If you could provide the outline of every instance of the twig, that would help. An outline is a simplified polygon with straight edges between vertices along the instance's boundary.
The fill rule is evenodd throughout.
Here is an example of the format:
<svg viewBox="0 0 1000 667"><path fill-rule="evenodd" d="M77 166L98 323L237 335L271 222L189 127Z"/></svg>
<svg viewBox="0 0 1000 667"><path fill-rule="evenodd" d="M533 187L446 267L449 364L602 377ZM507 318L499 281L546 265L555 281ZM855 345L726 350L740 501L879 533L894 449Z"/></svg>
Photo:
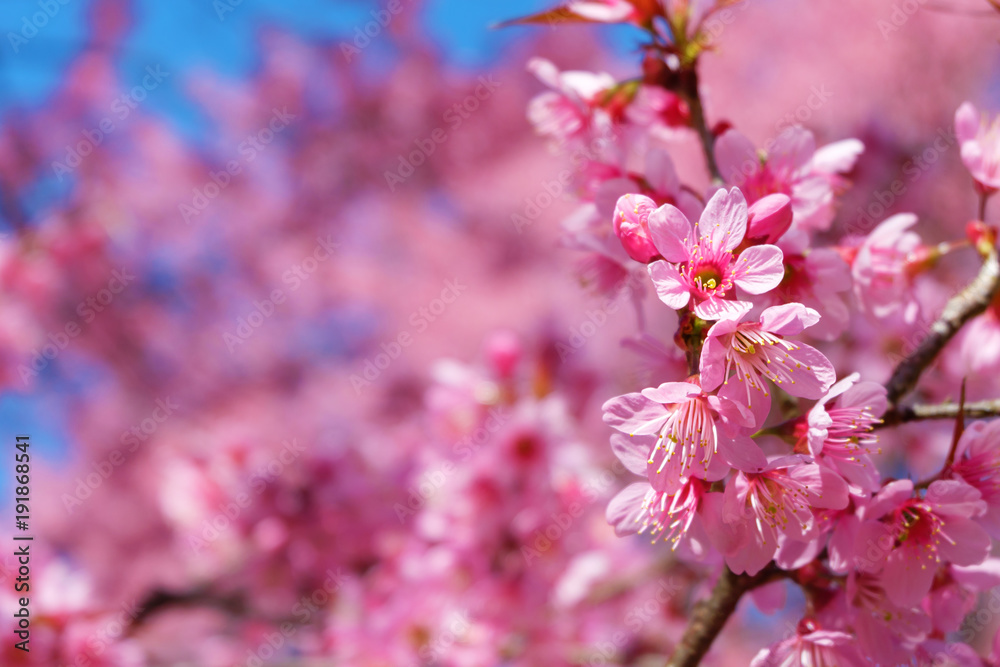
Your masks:
<svg viewBox="0 0 1000 667"><path fill-rule="evenodd" d="M883 423L877 424L875 428L882 428L910 422L937 419L955 419L959 413L959 404L951 403L930 405L921 404L905 407L901 407L887 412L883 417ZM1000 416L1000 399L966 403L964 413L967 418L987 418Z"/></svg>
<svg viewBox="0 0 1000 667"><path fill-rule="evenodd" d="M964 289L948 301L939 319L933 323L928 336L922 340L915 351L897 365L886 385L888 401L891 409L914 388L921 374L934 360L944 347L966 322L985 311L990 304L1000 284L1000 265L995 247L990 247L985 256L985 260L977 277Z"/></svg>
<svg viewBox="0 0 1000 667"><path fill-rule="evenodd" d="M756 575L734 574L728 567L724 568L709 597L695 605L689 624L666 667L696 667L735 610L740 599L744 593L786 575L772 562Z"/></svg>
<svg viewBox="0 0 1000 667"><path fill-rule="evenodd" d="M724 182L715 159L714 150L714 136L708 126L700 93L698 73L695 65L680 71L680 91L688 104L691 116L691 124L699 135L706 160L706 164L712 178L713 183L720 185Z"/></svg>

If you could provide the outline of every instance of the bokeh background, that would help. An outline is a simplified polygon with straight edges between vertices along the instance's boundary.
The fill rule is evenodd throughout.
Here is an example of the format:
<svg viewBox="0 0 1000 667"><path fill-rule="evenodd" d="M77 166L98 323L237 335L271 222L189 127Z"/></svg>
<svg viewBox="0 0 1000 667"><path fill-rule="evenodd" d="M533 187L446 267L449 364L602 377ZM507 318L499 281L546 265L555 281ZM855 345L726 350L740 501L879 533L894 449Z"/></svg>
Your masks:
<svg viewBox="0 0 1000 667"><path fill-rule="evenodd" d="M560 222L575 209L569 189L552 197L552 184L573 161L534 133L524 109L544 87L525 70L529 58L542 55L563 68L638 75L637 35L628 28L555 25L490 29L494 23L546 8L546 2L399 1L395 3L256 0L41 0L0 6L0 458L4 554L14 552L14 435L31 435L32 652L12 648L15 562L3 557L0 663L15 665L552 665L657 664L678 636L703 573L671 559L668 546L615 537L603 518L607 500L630 480L613 458L598 408L607 397L684 374L667 352L676 321L648 295L644 339L630 310L602 290L593 255L576 248ZM953 112L966 98L993 112L1000 108L1000 19L980 2L861 0L750 0L702 62L709 117L731 123L761 145L793 121L809 127L822 143L856 136L867 145L830 236L862 235L890 212L917 210L927 239L959 238L976 205L951 132ZM786 634L801 602L791 593L745 609L710 664L743 665L765 641ZM887 331L861 322L826 351L842 373L860 369L880 381L920 334ZM894 442L930 473L947 443L947 425L901 429ZM662 137L687 183L707 185L696 142L682 133ZM922 296L931 314L976 268L956 260ZM961 341L955 342L930 377L962 374ZM991 383L971 380L970 399L986 398Z"/></svg>

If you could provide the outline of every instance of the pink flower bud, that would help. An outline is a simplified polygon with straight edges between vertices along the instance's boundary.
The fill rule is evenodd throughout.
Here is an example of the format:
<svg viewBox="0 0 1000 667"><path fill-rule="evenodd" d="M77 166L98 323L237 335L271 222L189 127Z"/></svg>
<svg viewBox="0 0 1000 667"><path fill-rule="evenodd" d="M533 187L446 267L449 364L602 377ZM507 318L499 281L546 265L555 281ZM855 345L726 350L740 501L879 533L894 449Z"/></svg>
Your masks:
<svg viewBox="0 0 1000 667"><path fill-rule="evenodd" d="M620 197L616 205L613 222L614 230L628 255L637 262L648 263L659 254L651 238L648 227L648 215L656 209L655 203L646 196L634 194L627 194Z"/></svg>
<svg viewBox="0 0 1000 667"><path fill-rule="evenodd" d="M790 197L783 194L770 194L760 199L750 206L748 212L748 221L747 238L762 243L773 244L789 229L792 223L792 210Z"/></svg>
<svg viewBox="0 0 1000 667"><path fill-rule="evenodd" d="M502 379L507 379L513 376L516 367L522 355L522 347L519 337L514 332L503 330L492 333L487 339L485 345L486 356L490 364L498 376Z"/></svg>

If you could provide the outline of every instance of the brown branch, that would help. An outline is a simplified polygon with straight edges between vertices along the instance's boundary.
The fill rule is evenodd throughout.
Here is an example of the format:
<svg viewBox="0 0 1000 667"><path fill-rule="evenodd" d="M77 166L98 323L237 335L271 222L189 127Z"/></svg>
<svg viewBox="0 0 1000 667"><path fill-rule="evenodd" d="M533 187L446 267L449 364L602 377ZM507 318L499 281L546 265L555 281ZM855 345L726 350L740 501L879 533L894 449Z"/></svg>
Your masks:
<svg viewBox="0 0 1000 667"><path fill-rule="evenodd" d="M729 618L735 610L740 599L744 593L784 576L784 572L772 562L756 575L735 574L725 566L709 597L701 601L694 607L689 624L668 663L666 667L696 667L707 652Z"/></svg>
<svg viewBox="0 0 1000 667"><path fill-rule="evenodd" d="M985 260L977 277L964 289L948 301L939 319L933 323L928 336L921 341L916 350L898 364L886 385L888 401L891 409L914 388L921 374L934 360L944 347L966 322L985 311L990 304L1000 284L1000 265L995 247L991 247L985 254Z"/></svg>
<svg viewBox="0 0 1000 667"><path fill-rule="evenodd" d="M689 107L691 118L691 124L699 136L705 156L707 168L711 175L713 183L720 185L724 182L717 164L714 154L714 143L715 139L707 123L703 105L700 94L699 81L696 65L680 70L680 92L687 102Z"/></svg>
<svg viewBox="0 0 1000 667"><path fill-rule="evenodd" d="M877 429L909 422L938 419L956 419L959 413L959 403L945 403L932 405L922 404L898 408L888 411L883 417L883 423L876 425ZM988 418L1000 416L1000 399L966 403L964 412L965 416L971 418Z"/></svg>

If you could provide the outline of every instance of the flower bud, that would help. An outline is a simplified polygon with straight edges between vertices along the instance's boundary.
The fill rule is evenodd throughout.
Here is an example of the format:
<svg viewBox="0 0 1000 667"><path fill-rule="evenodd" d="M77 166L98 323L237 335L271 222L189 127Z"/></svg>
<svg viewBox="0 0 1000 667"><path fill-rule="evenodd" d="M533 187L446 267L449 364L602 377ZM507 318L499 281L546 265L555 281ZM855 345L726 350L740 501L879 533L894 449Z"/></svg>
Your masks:
<svg viewBox="0 0 1000 667"><path fill-rule="evenodd" d="M791 226L793 217L790 197L783 194L770 194L757 201L748 208L748 225L746 237L752 240L769 244L775 243Z"/></svg>
<svg viewBox="0 0 1000 667"><path fill-rule="evenodd" d="M507 379L513 376L515 369L522 356L522 347L519 337L513 331L501 330L492 333L487 339L485 345L486 356L495 373L502 379Z"/></svg>
<svg viewBox="0 0 1000 667"><path fill-rule="evenodd" d="M648 215L656 209L655 203L646 196L634 194L626 194L619 198L615 209L613 223L614 230L628 255L638 262L649 263L659 254L652 241L648 227Z"/></svg>

